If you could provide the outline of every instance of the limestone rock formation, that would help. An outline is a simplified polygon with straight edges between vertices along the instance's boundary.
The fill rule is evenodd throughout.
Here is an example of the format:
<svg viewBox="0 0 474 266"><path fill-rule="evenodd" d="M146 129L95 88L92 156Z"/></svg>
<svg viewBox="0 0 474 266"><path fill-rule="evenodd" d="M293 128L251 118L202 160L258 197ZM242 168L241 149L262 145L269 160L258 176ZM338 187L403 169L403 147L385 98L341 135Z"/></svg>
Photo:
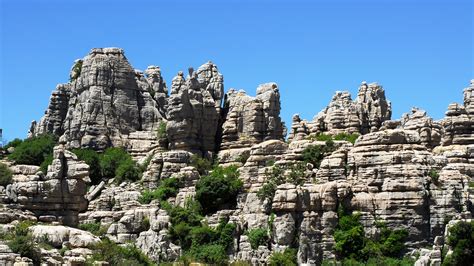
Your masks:
<svg viewBox="0 0 474 266"><path fill-rule="evenodd" d="M68 225L76 225L78 222L78 213L87 209L88 202L85 197L87 188L86 186L89 181L89 166L83 162L78 160L75 154L65 149L63 145L54 147L54 158L52 164L48 168L46 175L38 172L38 167L17 165L12 167L14 183L7 186L6 193L8 197L9 203L12 207L33 212L39 221L48 222L58 221Z"/></svg>
<svg viewBox="0 0 474 266"><path fill-rule="evenodd" d="M216 136L218 129L221 110L221 103L223 95L223 77L218 71L216 66L212 63L208 62L195 71L191 67L189 70L189 75L186 79L181 71L172 81L171 93L168 102L167 118L168 122L166 128L170 149L178 149L205 154L209 152L213 153L216 149Z"/></svg>
<svg viewBox="0 0 474 266"><path fill-rule="evenodd" d="M130 133L138 131L155 131L158 127L158 122L163 119L167 89L165 84L162 80L159 69L152 67L147 70L147 78L140 72L136 72L129 63L124 54L123 50L118 48L95 48L84 59L76 61L71 72L71 82L59 85L53 93L45 115L30 133L34 135L50 133L60 136L62 140L66 141L69 148L89 147L100 150L110 146L125 146L127 137Z"/></svg>
<svg viewBox="0 0 474 266"><path fill-rule="evenodd" d="M353 101L349 92L345 91L340 91L336 92L328 106L315 116L312 121L307 121L301 120L298 115L294 117L289 139L301 139L311 133L316 133L325 132L334 135L340 133L355 133L364 134L378 130L384 121L390 120L392 111L390 101L386 100L384 88L376 83L367 84L364 81L359 88L357 98Z"/></svg>
<svg viewBox="0 0 474 266"><path fill-rule="evenodd" d="M413 108L410 114L403 114L401 121L401 127L408 130L416 130L420 136L420 140L422 144L431 149L435 147L440 145L442 134L443 136L443 128L440 122L434 120L427 115L426 111L417 108Z"/></svg>
<svg viewBox="0 0 474 266"><path fill-rule="evenodd" d="M250 97L243 91L237 91L232 89L226 94L224 106L225 118L222 128L222 136L219 157L222 162L227 162L236 161L237 157L254 145L267 140L283 140L286 133L285 127L280 117L280 96L278 86L274 83L261 84L257 89L257 93L256 97Z"/></svg>

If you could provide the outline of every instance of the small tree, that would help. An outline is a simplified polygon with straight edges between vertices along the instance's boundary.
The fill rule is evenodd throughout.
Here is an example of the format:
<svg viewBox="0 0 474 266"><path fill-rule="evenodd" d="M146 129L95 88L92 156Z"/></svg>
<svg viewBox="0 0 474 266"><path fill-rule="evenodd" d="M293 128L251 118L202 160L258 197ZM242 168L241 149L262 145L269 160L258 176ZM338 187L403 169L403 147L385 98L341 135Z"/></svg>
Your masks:
<svg viewBox="0 0 474 266"><path fill-rule="evenodd" d="M12 173L8 166L2 163L0 163L0 186L7 186L7 185L12 183Z"/></svg>
<svg viewBox="0 0 474 266"><path fill-rule="evenodd" d="M52 155L55 144L56 144L55 137L51 135L40 135L23 141L16 147L13 153L9 155L9 158L14 161L18 164L30 164L40 166L45 160L49 155Z"/></svg>

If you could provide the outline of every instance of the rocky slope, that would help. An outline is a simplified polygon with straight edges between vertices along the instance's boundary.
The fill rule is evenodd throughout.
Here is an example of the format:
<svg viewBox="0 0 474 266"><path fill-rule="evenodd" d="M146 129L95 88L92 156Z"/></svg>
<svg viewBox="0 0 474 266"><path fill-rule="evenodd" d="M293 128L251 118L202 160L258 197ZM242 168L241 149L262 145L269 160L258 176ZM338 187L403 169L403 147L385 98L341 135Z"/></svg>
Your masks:
<svg viewBox="0 0 474 266"><path fill-rule="evenodd" d="M3 206L0 210L0 220L4 230L23 220L37 221L47 224L30 227L33 235L47 235L55 250L68 245L69 250L64 254L43 251L43 261L53 265L83 265L93 243L100 240L86 232L75 228L79 224L97 223L104 227L108 238L119 244L133 243L155 262L175 261L185 250L170 238L171 218L167 207L157 201L144 204L139 198L146 189L155 188L164 180L177 177L183 184L168 201L171 205L182 206L196 194L196 183L205 175L193 161L195 157L214 158L222 166L237 165L243 188L238 194L235 206L229 205L204 216L205 224L215 228L223 218L236 226L232 239L233 246L227 254L230 261L243 260L255 265L265 265L272 253L295 247L299 264L318 265L324 260L336 258L334 233L340 218L339 207L359 214L367 236L378 235L377 224L382 222L390 228L403 228L408 231L405 254L414 254L421 248L435 244L432 251L423 250L417 265L439 265L445 227L449 219L471 219L472 210L471 183L474 177L474 80L464 91L464 104L450 104L443 120L434 122L425 111L416 108L398 120L391 120L391 103L386 99L384 89L375 83L362 83L355 101L348 92L337 92L327 107L316 115L312 121L306 121L295 115L286 141L286 129L280 117L280 97L278 84L266 83L258 86L255 98L232 88L224 95L224 80L216 65L209 61L196 70L190 68L187 77L181 72L173 79L169 95L159 67L151 66L143 73L130 67L122 49L116 48L93 49L85 58L76 61L71 71L71 82L56 86L45 114L38 123L33 122L29 134L33 136L49 133L59 137L60 143L54 150L54 161L43 174L37 166L18 165L8 160L4 161L13 173L13 183L1 188ZM89 147L100 152L109 147L124 147L138 162L149 161L139 182L114 183L110 179L88 188L89 166L77 158L69 149ZM283 169L279 176L296 175L297 182L287 179L277 184L274 193L263 199L260 194L262 188L274 181L272 175L277 169ZM266 227L269 233L268 244L253 248L247 231ZM4 244L0 253L0 264L12 266L15 261L29 264L28 259L14 253ZM332 135L343 133L361 134L355 143L342 140L327 143L314 137L321 133ZM328 151L317 164L306 161L308 147L326 147Z"/></svg>

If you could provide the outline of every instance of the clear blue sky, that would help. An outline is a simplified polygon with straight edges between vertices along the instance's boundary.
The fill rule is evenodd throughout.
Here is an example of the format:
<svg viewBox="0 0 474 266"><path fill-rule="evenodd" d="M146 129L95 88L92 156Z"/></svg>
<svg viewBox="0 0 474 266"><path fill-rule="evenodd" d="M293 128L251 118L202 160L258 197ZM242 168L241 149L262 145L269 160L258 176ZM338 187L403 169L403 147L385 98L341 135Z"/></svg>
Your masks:
<svg viewBox="0 0 474 266"><path fill-rule="evenodd" d="M244 89L253 96L258 84L273 81L279 84L282 97L282 116L289 127L294 112L309 120L326 106L336 90L349 90L354 97L361 81L378 82L384 86L388 98L392 101L395 120L415 106L425 109L436 119L442 118L449 103L462 101L462 91L474 77L473 62L473 0L392 0L262 1L90 1L52 1L1 0L0 108L0 127L4 129L4 138L24 137L32 120L39 120L47 106L50 95L57 83L67 82L70 68L75 59L85 56L91 48L115 46L124 48L128 58L135 68L143 69L152 64L160 66L168 84L177 72L191 66L197 67L208 60L215 62L224 76L226 90L230 88Z"/></svg>

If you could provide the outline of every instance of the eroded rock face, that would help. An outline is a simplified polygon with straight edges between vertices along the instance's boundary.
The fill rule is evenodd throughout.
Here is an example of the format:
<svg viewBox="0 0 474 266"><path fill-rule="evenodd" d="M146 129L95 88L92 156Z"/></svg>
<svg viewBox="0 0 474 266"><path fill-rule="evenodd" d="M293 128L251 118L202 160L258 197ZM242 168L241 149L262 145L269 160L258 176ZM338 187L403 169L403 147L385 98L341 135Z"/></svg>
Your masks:
<svg viewBox="0 0 474 266"><path fill-rule="evenodd" d="M416 130L420 136L420 140L422 144L431 149L435 147L440 145L441 139L444 132L441 123L437 121L433 121L433 119L427 115L426 111L417 108L413 108L411 112L403 115L401 121L401 127L408 130Z"/></svg>
<svg viewBox="0 0 474 266"><path fill-rule="evenodd" d="M85 197L87 187L85 186L89 181L89 166L83 162L78 160L75 154L65 149L63 145L55 146L54 153L54 159L52 163L49 167L46 175L36 173L38 167L23 166L19 165L12 167L15 182L6 188L7 195L13 205L17 205L21 209L27 210L33 212L39 221L50 222L57 221L67 225L76 225L78 221L78 213L87 209L88 202Z"/></svg>
<svg viewBox="0 0 474 266"><path fill-rule="evenodd" d="M328 106L315 116L312 121L305 121L296 116L293 119L292 129L289 136L289 140L297 139L301 139L312 133L327 133L331 134L346 133L353 133L364 134L377 131L385 120L390 120L392 111L390 102L386 99L384 89L376 83L368 84L364 82L360 86L356 101L352 99L350 93L346 91L336 92Z"/></svg>
<svg viewBox="0 0 474 266"><path fill-rule="evenodd" d="M159 70L154 67L147 69L148 79L140 72L136 72L129 63L124 54L123 50L118 48L95 48L85 58L76 62L71 72L71 83L59 85L53 93L46 114L32 131L32 136L44 133L50 133L58 135L71 148L88 147L100 150L110 146L125 146L128 134L137 131L154 131L158 126L158 122L163 119L166 86L162 80Z"/></svg>
<svg viewBox="0 0 474 266"><path fill-rule="evenodd" d="M285 127L280 117L280 96L278 86L274 83L261 84L257 89L257 97L249 97L244 91L236 91L232 89L226 94L224 106L225 117L225 121L222 126L222 137L219 156L222 162L229 162L236 161L237 157L248 151L251 146L267 140L283 140L286 133Z"/></svg>
<svg viewBox="0 0 474 266"><path fill-rule="evenodd" d="M169 98L167 114L168 122L166 129L168 137L170 149L180 149L203 154L216 151L216 136L218 129L221 110L221 103L223 95L223 77L218 71L216 66L213 63L209 62L203 65L196 71L190 68L188 77L184 78L183 73L179 72L172 82L171 94Z"/></svg>

